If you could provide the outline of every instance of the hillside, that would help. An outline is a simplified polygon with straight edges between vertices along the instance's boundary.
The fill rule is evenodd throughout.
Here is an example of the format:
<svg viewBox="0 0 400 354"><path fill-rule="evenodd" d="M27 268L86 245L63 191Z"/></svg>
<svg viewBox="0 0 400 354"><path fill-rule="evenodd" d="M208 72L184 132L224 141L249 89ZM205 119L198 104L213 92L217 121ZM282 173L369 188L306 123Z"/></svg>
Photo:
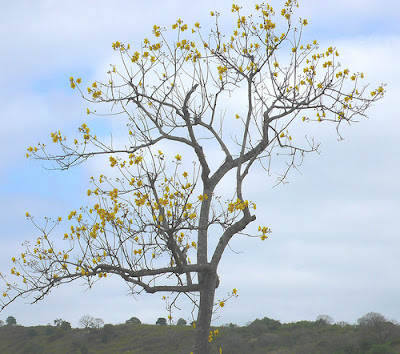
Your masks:
<svg viewBox="0 0 400 354"><path fill-rule="evenodd" d="M258 319L246 326L241 327L231 324L217 328L219 333L215 336L211 344L214 352L218 354L220 346L223 353L272 353L276 354L303 353L333 353L337 354L358 353L400 353L400 326L392 321L373 321L365 315L366 321L358 321L358 325L350 325L345 323L331 324L324 316L315 322L305 321L283 324L278 321L268 318ZM92 328L78 329L67 326L46 326L26 327L15 325L8 325L0 327L0 353L183 353L190 354L194 331L192 326L132 324L123 324L115 325L107 324L98 329Z"/></svg>

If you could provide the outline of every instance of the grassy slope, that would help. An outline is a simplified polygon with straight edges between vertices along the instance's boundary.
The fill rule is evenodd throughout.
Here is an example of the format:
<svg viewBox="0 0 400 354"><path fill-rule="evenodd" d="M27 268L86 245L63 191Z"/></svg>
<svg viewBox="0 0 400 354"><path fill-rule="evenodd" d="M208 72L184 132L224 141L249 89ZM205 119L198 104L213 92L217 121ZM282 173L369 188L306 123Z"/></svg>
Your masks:
<svg viewBox="0 0 400 354"><path fill-rule="evenodd" d="M107 325L102 329L98 330L88 329L63 329L51 326L24 327L20 326L11 327L6 326L0 327L0 353L4 354L11 353L102 353L106 354L115 353L190 353L193 341L194 329L188 326L181 326L129 325ZM369 338L356 326L318 325L314 322L301 321L296 323L284 324L274 327L269 327L261 320L257 320L247 327L224 327L219 329L220 333L212 343L213 352L218 353L221 346L224 353L272 353L276 354L293 353L333 353L338 354L357 353L400 353L400 335L393 338L392 342L384 345L378 345Z"/></svg>

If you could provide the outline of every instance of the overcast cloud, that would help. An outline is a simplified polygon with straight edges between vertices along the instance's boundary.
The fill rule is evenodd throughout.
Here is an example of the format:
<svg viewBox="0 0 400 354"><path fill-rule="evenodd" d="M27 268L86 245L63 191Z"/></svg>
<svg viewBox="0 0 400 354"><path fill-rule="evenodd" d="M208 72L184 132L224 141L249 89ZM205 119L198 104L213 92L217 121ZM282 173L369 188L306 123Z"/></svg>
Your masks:
<svg viewBox="0 0 400 354"><path fill-rule="evenodd" d="M367 312L374 311L400 321L400 187L400 150L398 105L400 74L398 59L400 55L400 6L398 0L319 1L302 0L298 15L309 20L304 38L317 39L322 48L332 45L338 48L342 65L364 73L373 87L386 82L387 95L368 112L370 118L343 130L344 141L338 141L333 131L319 126L313 131L321 146L321 153L307 157L300 171L289 175L289 184L272 188L276 178L257 171L251 178L248 189L249 198L257 203L257 225L267 225L274 231L267 241L237 237L223 258L219 271L222 282L216 298L222 297L234 287L238 289L239 297L230 301L215 320L215 325L232 322L242 326L253 319L266 316L286 322L301 320L315 320L317 315L328 314L338 321L354 322ZM11 265L11 257L20 254L22 241L35 238L37 232L24 216L27 210L37 217L63 215L85 203L85 192L89 187L88 178L100 168L95 162L65 172L47 171L38 162L25 159L26 148L40 141L49 141L50 132L57 130L74 133L79 125L87 119L85 102L69 86L69 76L81 77L90 82L102 76L117 59L110 46L117 40L136 45L149 34L154 23L168 27L180 17L189 23L198 21L206 26L210 21L209 11L230 12L231 1L112 1L16 1L4 3L0 19L0 66L2 70L0 92L0 116L2 123L0 142L2 161L0 165L0 270L7 273ZM28 305L29 299L18 301L0 313L0 320L12 315L23 325L45 324L61 317L77 327L79 318L86 314L103 318L106 323L120 323L133 316L139 317L143 322L154 323L159 316L167 316L160 294L130 297L125 284L114 276L107 281L100 282L90 291L78 284L57 289L38 305ZM255 1L243 1L238 4L247 9L254 8ZM111 123L102 123L104 132L116 126ZM182 310L174 316L188 318L190 314ZM274 0L270 2L278 10L283 1Z"/></svg>

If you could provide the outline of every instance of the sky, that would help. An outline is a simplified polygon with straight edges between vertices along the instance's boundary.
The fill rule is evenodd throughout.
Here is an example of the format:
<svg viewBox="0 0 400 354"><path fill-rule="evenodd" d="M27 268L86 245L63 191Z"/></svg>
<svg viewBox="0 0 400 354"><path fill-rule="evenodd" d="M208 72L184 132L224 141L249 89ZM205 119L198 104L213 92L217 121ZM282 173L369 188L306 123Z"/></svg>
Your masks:
<svg viewBox="0 0 400 354"><path fill-rule="evenodd" d="M320 154L308 155L300 170L289 175L289 183L272 188L275 177L256 172L247 191L250 199L257 203L257 223L268 225L273 231L267 241L235 237L223 258L219 270L221 284L215 299L222 298L235 287L240 297L231 300L215 315L214 325L229 323L244 325L256 318L270 317L285 322L314 319L321 314L330 315L334 320L355 323L358 318L371 311L381 313L388 318L400 321L400 156L398 104L400 75L398 60L400 53L400 5L397 0L319 1L301 0L297 15L309 19L304 38L316 38L322 47L334 46L338 48L343 65L365 73L366 79L374 87L386 82L387 95L367 112L369 117L343 130L344 141L340 141L331 129L315 129L315 137L321 143ZM180 17L188 23L200 22L205 26L210 23L210 10L229 13L232 3L226 0L193 2L173 0L163 1L59 1L17 1L4 3L0 19L0 66L2 70L0 92L0 149L2 156L0 167L0 271L7 273L11 267L11 257L20 254L23 241L37 238L37 230L24 218L27 210L37 218L64 215L84 204L90 176L100 169L92 162L64 172L46 170L41 162L25 159L26 148L39 142L50 142L50 132L60 129L72 133L86 120L86 103L69 86L69 76L82 77L90 83L102 76L117 59L110 45L117 40L133 45L149 35L154 24L168 27ZM123 323L133 315L148 324L168 315L160 294L129 296L127 286L114 276L89 290L80 283L59 287L38 304L30 305L29 299L19 299L0 313L1 320L12 314L20 324L27 326L51 323L58 317L77 325L83 314L103 318L106 323ZM253 9L256 1L237 2L247 10ZM116 125L105 121L100 123L105 133ZM190 315L185 308L173 316L189 319ZM283 1L275 0L269 3L278 10Z"/></svg>

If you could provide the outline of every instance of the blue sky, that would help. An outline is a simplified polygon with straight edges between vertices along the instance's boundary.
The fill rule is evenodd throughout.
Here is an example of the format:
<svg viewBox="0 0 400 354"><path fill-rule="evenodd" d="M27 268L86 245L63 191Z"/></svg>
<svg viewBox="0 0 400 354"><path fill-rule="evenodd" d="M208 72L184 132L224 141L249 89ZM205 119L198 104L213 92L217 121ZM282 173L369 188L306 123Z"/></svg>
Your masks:
<svg viewBox="0 0 400 354"><path fill-rule="evenodd" d="M300 0L299 16L307 18L309 22L305 36L319 41L321 47L333 45L339 49L343 65L365 72L367 81L374 86L387 82L387 96L368 112L369 118L344 130L344 141L338 142L336 136L328 129L315 129L315 136L322 142L320 155L308 156L301 169L302 174L291 173L288 184L271 189L274 179L260 174L254 176L248 193L258 206L258 220L273 229L270 239L264 242L235 239L231 246L238 254L228 251L221 263L220 274L222 281L217 298L236 286L240 295L217 314L215 324L232 322L243 325L257 317L266 316L286 322L300 320L314 320L319 314L328 314L338 321L354 322L367 312L375 311L400 321L400 282L398 270L400 266L400 157L398 104L400 76L398 66L400 50L400 6L397 0L367 1L324 1ZM0 242L0 270L5 272L10 268L12 256L19 254L23 240L35 238L36 230L24 219L25 212L29 211L37 217L63 215L84 204L89 177L98 172L99 166L92 162L66 172L44 170L41 162L25 159L26 148L39 141L50 142L50 132L60 129L71 134L86 120L86 103L69 86L69 76L81 77L90 82L102 76L117 59L110 45L117 40L134 45L149 35L154 24L168 26L180 17L189 23L197 21L205 25L209 22L209 11L230 12L231 1L210 1L194 2L187 6L188 1L120 1L104 1L88 2L22 1L8 2L0 17L2 77L0 115L3 127L0 132L0 146L3 153L0 168ZM86 314L103 318L106 323L120 323L133 316L139 317L143 322L154 323L158 317L167 315L160 295L142 295L135 299L127 295L127 287L115 277L107 282L98 283L90 292L79 284L57 289L41 303L29 306L28 299L21 300L0 313L0 320L13 314L22 325L45 324L61 317L76 326L80 317ZM238 4L247 9L254 8L255 1L243 1ZM101 122L103 131L115 128L115 123ZM282 1L269 2L278 10ZM184 312L176 314L176 318L190 316Z"/></svg>

